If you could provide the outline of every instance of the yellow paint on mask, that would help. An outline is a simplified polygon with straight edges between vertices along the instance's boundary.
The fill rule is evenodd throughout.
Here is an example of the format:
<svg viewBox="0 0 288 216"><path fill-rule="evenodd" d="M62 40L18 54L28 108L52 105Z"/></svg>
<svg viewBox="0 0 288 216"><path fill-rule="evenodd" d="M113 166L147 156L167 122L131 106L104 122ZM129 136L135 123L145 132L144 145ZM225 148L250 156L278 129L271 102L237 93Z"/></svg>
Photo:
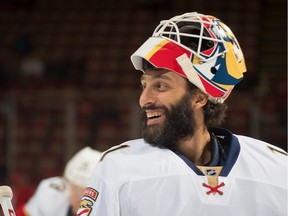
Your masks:
<svg viewBox="0 0 288 216"><path fill-rule="evenodd" d="M149 59L148 60L160 49L165 45L170 42L167 40L163 40L153 48L145 57L145 59Z"/></svg>
<svg viewBox="0 0 288 216"><path fill-rule="evenodd" d="M218 86L226 90L228 90L234 87L234 85L226 85L217 83L217 87Z"/></svg>
<svg viewBox="0 0 288 216"><path fill-rule="evenodd" d="M193 56L192 64L194 65L199 64L199 60L200 58L198 56L194 55Z"/></svg>
<svg viewBox="0 0 288 216"><path fill-rule="evenodd" d="M226 42L225 44L227 48L228 51L226 53L226 60L227 70L229 74L230 75L235 78L238 79L242 78L243 77L243 73L247 70L246 69L244 58L243 58L241 62L238 62L234 54L233 47L234 46L230 43Z"/></svg>

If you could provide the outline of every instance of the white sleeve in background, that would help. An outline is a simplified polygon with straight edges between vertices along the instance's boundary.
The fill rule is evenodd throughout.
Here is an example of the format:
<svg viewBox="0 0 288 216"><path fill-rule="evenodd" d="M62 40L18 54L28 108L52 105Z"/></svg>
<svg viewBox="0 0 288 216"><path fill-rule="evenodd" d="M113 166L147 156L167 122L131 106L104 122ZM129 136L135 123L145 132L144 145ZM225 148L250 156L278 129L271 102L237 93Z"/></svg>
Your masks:
<svg viewBox="0 0 288 216"><path fill-rule="evenodd" d="M62 177L53 177L51 178L45 179L40 182L38 187L37 187L36 191L26 204L25 209L29 216L66 216L70 206L68 198L67 189L65 181Z"/></svg>

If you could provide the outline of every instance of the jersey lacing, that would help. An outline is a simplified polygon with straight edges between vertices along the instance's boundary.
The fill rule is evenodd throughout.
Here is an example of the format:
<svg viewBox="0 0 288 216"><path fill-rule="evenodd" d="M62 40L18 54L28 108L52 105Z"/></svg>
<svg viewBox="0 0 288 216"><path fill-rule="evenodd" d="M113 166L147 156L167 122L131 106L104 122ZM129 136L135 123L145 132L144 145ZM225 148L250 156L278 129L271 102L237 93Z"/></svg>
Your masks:
<svg viewBox="0 0 288 216"><path fill-rule="evenodd" d="M224 186L225 185L224 182L221 182L220 184L214 187L209 185L205 183L202 184L203 186L209 188L210 190L211 191L207 191L207 195L210 195L211 193L215 193L213 194L218 193L220 195L224 194L223 193L222 191L218 190L220 188Z"/></svg>

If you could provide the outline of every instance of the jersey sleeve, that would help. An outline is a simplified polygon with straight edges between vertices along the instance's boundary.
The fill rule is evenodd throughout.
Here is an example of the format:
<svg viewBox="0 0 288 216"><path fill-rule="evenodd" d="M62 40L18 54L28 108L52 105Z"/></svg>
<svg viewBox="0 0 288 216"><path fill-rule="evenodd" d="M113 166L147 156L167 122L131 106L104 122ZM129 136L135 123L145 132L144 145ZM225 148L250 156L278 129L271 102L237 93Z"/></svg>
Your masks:
<svg viewBox="0 0 288 216"><path fill-rule="evenodd" d="M80 204L79 208L77 212L77 216L99 216L97 215L106 216L120 216L119 199L117 185L110 181L105 181L103 174L105 175L105 170L107 166L104 161L104 164L100 163L101 164L96 165L95 169L90 179L90 182L86 188ZM109 167L110 171L107 172L112 173L114 172L110 170L114 167Z"/></svg>
<svg viewBox="0 0 288 216"><path fill-rule="evenodd" d="M118 216L123 215L127 216L130 215L129 206L125 206L125 214L123 214L123 203L127 197L122 195L122 190L129 181L133 178L134 173L137 173L138 166L131 165L131 160L127 158L135 157L134 151L131 145L134 142L126 142L120 145L111 148L104 152L102 157L99 162L95 167L93 172L91 176L77 213L77 216ZM135 146L138 146L139 142L135 142ZM121 199L118 198L121 196ZM140 145L141 148L141 142Z"/></svg>
<svg viewBox="0 0 288 216"><path fill-rule="evenodd" d="M44 182L42 180L39 185L34 194L23 207L23 212L26 212L27 215L41 215L41 200L45 198L40 196L43 196L45 193L45 188L46 186Z"/></svg>
<svg viewBox="0 0 288 216"><path fill-rule="evenodd" d="M66 187L63 178L59 177L53 177L51 178L45 179L41 181L32 197L30 198L23 208L25 215L34 216L45 215L49 215L52 211L53 213L53 209L57 209L61 206L61 209L66 209L69 204L67 199L66 196ZM59 210L59 215L61 215L60 212ZM65 211L67 210L62 210Z"/></svg>

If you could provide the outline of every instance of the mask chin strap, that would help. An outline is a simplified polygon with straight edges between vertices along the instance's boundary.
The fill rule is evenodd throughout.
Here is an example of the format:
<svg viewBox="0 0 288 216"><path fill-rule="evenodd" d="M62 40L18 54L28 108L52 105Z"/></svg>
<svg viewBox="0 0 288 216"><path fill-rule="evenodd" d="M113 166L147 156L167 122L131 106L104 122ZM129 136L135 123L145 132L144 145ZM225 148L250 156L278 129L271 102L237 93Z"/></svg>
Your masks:
<svg viewBox="0 0 288 216"><path fill-rule="evenodd" d="M195 85L199 88L204 92L206 93L206 91L197 73L193 68L193 66L190 60L186 54L182 54L182 55L176 58L176 60L186 75L189 81ZM208 94L209 98L209 100L213 103L223 103L229 94L225 97L221 97L215 98Z"/></svg>

